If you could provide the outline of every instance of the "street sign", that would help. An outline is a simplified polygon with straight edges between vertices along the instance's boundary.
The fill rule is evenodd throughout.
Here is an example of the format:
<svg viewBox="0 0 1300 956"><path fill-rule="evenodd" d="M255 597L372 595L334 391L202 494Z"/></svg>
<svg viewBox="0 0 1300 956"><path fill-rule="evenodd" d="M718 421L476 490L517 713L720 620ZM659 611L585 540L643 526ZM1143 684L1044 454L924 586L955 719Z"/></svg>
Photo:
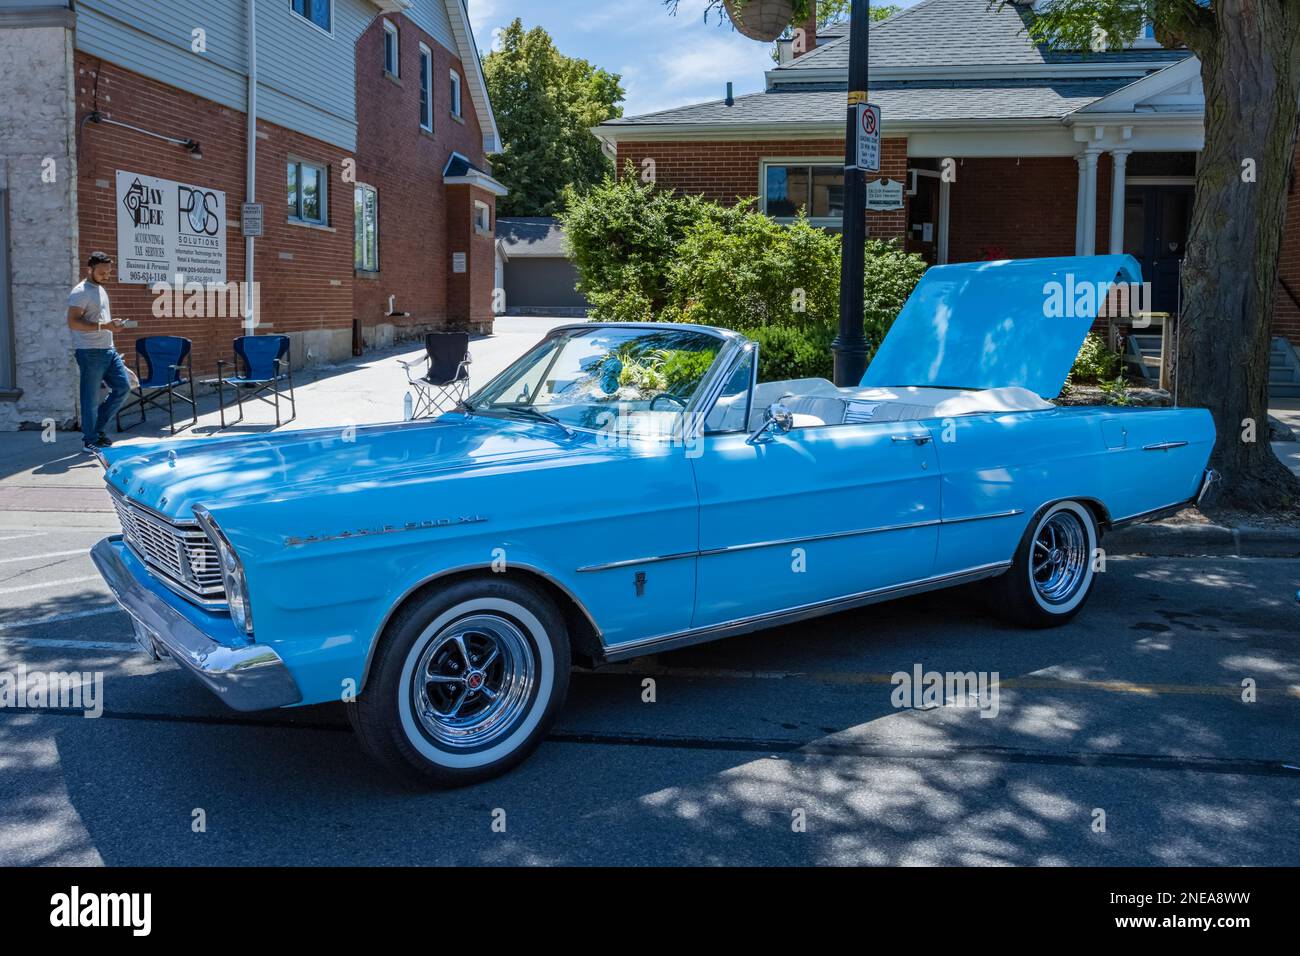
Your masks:
<svg viewBox="0 0 1300 956"><path fill-rule="evenodd" d="M880 146L881 112L877 105L860 102L857 106L857 150L856 167L860 170L871 172L878 172L880 168Z"/></svg>
<svg viewBox="0 0 1300 956"><path fill-rule="evenodd" d="M258 238L263 237L264 203L243 203L241 207L241 231L245 238Z"/></svg>

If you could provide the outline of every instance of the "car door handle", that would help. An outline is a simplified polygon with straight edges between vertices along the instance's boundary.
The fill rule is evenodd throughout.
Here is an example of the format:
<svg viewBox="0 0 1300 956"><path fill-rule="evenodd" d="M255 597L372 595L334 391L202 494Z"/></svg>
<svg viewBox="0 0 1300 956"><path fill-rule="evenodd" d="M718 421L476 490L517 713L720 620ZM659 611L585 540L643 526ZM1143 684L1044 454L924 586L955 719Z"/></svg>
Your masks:
<svg viewBox="0 0 1300 956"><path fill-rule="evenodd" d="M918 445L922 445L930 442L932 438L931 434L926 433L903 436L899 435L891 436L893 442L898 443L913 442Z"/></svg>

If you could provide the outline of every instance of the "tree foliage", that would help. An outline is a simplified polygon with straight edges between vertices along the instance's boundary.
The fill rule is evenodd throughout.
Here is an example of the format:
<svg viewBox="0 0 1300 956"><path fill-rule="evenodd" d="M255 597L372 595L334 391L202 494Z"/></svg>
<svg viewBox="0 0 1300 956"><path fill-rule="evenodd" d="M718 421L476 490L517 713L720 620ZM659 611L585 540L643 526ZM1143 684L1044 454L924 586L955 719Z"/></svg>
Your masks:
<svg viewBox="0 0 1300 956"><path fill-rule="evenodd" d="M1181 273L1183 311L1179 318L1177 369L1179 403L1209 408L1214 418L1218 438L1210 461L1224 476L1218 503L1241 510L1268 511L1298 507L1300 482L1275 456L1268 443L1254 437L1267 416L1270 328L1277 291L1278 267L1300 119L1300 4L1295 0L1053 0L1027 23L1031 38L1058 48L1097 50L1125 48L1151 22L1156 40L1167 46L1184 45L1199 57L1205 102L1205 139L1197 164L1195 197Z"/></svg>
<svg viewBox="0 0 1300 956"><path fill-rule="evenodd" d="M562 55L547 32L539 26L526 31L518 17L501 33L499 46L483 58L484 73L505 150L491 157L494 175L511 191L497 203L499 215L554 215L561 207L566 186L582 188L598 182L612 167L590 129L605 120L621 116L624 93L620 76L591 65L587 60Z"/></svg>
<svg viewBox="0 0 1300 956"><path fill-rule="evenodd" d="M581 197L575 197L562 218L583 293L592 305L594 318L610 321L670 321L705 324L738 330L760 342L760 374L764 379L830 375L830 343L837 327L841 237L813 226L801 217L785 225L752 210L752 201L726 206L639 182L631 165L621 179L610 177ZM895 243L876 241L867 243L865 327L869 345L877 346L926 267L921 257L902 252Z"/></svg>

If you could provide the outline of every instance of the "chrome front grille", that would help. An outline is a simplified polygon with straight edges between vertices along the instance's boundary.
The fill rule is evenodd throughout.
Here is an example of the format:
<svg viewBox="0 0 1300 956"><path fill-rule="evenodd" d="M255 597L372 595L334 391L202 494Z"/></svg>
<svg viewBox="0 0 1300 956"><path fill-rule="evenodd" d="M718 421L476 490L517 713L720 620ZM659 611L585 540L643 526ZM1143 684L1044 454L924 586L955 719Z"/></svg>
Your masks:
<svg viewBox="0 0 1300 956"><path fill-rule="evenodd" d="M123 529L125 539L137 556L179 590L205 603L225 599L217 549L200 528L178 526L111 491L111 497Z"/></svg>

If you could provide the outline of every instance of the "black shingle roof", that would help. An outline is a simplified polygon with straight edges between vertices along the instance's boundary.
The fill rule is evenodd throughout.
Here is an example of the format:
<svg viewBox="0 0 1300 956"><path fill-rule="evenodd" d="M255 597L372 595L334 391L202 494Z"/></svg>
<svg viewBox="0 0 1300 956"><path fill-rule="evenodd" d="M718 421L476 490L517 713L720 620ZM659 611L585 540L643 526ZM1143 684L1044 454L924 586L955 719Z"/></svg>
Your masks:
<svg viewBox="0 0 1300 956"><path fill-rule="evenodd" d="M566 257L563 230L554 217L498 217L496 224L496 236L508 256Z"/></svg>
<svg viewBox="0 0 1300 956"><path fill-rule="evenodd" d="M870 99L881 107L886 127L894 123L929 120L1059 118L1133 82L1138 76L1097 79L1055 80L924 81L872 83ZM654 125L753 125L803 122L843 122L845 95L844 87L800 87L777 88L766 92L736 97L731 108L720 100L610 121L602 127L618 128Z"/></svg>

